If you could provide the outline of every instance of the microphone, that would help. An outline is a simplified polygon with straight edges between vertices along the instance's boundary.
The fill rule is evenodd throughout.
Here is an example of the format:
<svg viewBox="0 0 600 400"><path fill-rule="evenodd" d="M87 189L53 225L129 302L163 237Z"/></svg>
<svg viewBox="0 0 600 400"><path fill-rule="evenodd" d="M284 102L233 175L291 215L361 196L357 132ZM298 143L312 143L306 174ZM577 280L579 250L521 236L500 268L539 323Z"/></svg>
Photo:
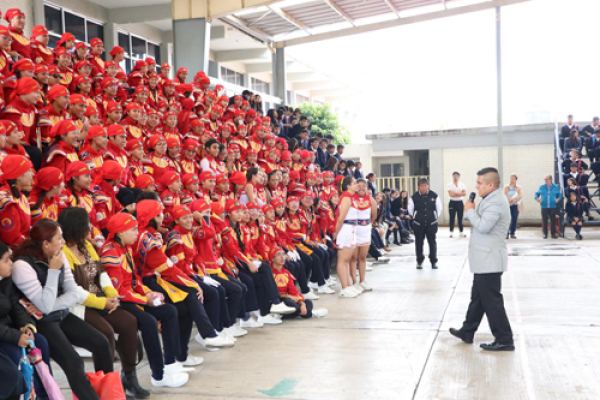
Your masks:
<svg viewBox="0 0 600 400"><path fill-rule="evenodd" d="M471 192L469 197L469 201L472 203L474 203L475 197L476 197L476 193L475 192Z"/></svg>

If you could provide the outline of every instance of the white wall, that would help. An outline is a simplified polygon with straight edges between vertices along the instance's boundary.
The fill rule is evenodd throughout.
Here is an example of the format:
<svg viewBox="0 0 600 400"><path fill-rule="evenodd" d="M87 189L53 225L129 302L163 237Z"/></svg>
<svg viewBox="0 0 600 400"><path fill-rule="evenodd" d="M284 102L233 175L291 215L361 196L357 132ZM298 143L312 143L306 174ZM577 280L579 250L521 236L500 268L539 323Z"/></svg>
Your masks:
<svg viewBox="0 0 600 400"><path fill-rule="evenodd" d="M554 174L553 154L554 150L553 145L540 144L533 146L529 145L505 146L504 151L504 169L503 184L508 183L510 174L515 173L519 176L518 183L523 189L524 203L524 209L518 218L521 223L532 223L537 224L541 220L539 204L533 200L534 193L543 182L544 174ZM448 199L446 186L451 180L452 172L457 171L461 173L461 179L467 188L467 194L475 190L476 172L480 169L487 166L497 167L497 148L492 146L463 149L442 149L442 163L443 178L441 185L437 182L440 180L434 164L435 160L430 158L431 170L432 189L442 197L444 206L444 223L448 221L449 216L447 208Z"/></svg>

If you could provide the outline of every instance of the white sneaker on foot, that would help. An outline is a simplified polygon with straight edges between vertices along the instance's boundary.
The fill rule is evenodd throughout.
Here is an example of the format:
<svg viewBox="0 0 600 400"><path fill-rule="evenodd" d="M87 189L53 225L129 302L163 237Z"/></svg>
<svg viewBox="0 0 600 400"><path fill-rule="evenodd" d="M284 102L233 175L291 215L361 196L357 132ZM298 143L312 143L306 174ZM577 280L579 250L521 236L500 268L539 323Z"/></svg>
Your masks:
<svg viewBox="0 0 600 400"><path fill-rule="evenodd" d="M368 271L372 271L373 269L373 267L368 264L367 263L365 270Z"/></svg>
<svg viewBox="0 0 600 400"><path fill-rule="evenodd" d="M460 233L460 237L465 238L467 237L467 234L463 233Z"/></svg>
<svg viewBox="0 0 600 400"><path fill-rule="evenodd" d="M171 374L178 373L195 371L195 368L185 367L180 363L180 362L176 361L173 363L168 365L164 365L164 373L167 374L167 373Z"/></svg>
<svg viewBox="0 0 600 400"><path fill-rule="evenodd" d="M169 374L165 371L163 375L163 379L159 381L151 377L151 384L155 387L166 387L177 388L182 386L187 383L189 378L188 374L184 373L175 373Z"/></svg>
<svg viewBox="0 0 600 400"><path fill-rule="evenodd" d="M219 348L209 347L208 348L204 340L198 332L194 338L206 351L210 352L214 352L219 351Z"/></svg>
<svg viewBox="0 0 600 400"><path fill-rule="evenodd" d="M203 363L204 359L203 357L197 357L189 355L188 355L185 361L180 362L181 365L184 366L195 366L200 365Z"/></svg>
<svg viewBox="0 0 600 400"><path fill-rule="evenodd" d="M339 297L350 298L354 298L358 296L358 293L355 291L349 286L346 288L341 290L339 294Z"/></svg>
<svg viewBox="0 0 600 400"><path fill-rule="evenodd" d="M372 262L376 261L376 259L372 257L367 257L366 260L368 262Z"/></svg>
<svg viewBox="0 0 600 400"><path fill-rule="evenodd" d="M217 337L205 338L204 337L204 341L206 345L206 346L219 347L230 347L234 345L235 344L233 340L219 336L215 336Z"/></svg>
<svg viewBox="0 0 600 400"><path fill-rule="evenodd" d="M262 328L264 325L262 323L258 322L251 317L249 319L245 321L243 320L240 321L240 328Z"/></svg>
<svg viewBox="0 0 600 400"><path fill-rule="evenodd" d="M227 329L228 333L235 338L236 337L240 337L244 336L248 334L248 331L245 330L236 324L234 324L234 325L228 328Z"/></svg>
<svg viewBox="0 0 600 400"><path fill-rule="evenodd" d="M309 282L308 285L309 288L314 289L318 289L318 283L316 282Z"/></svg>
<svg viewBox="0 0 600 400"><path fill-rule="evenodd" d="M374 264L378 264L389 263L390 259L389 257L379 257L374 263Z"/></svg>
<svg viewBox="0 0 600 400"><path fill-rule="evenodd" d="M453 233L450 233L449 238L453 238Z"/></svg>
<svg viewBox="0 0 600 400"><path fill-rule="evenodd" d="M320 298L314 292L310 291L309 293L303 294L304 299L309 300L317 300Z"/></svg>
<svg viewBox="0 0 600 400"><path fill-rule="evenodd" d="M358 282L356 283L351 287L355 290L361 294L365 291L359 283Z"/></svg>
<svg viewBox="0 0 600 400"><path fill-rule="evenodd" d="M317 309L313 309L312 311L312 315L315 317L321 318L326 316L327 314L328 316L328 310L323 308L319 308Z"/></svg>
<svg viewBox="0 0 600 400"><path fill-rule="evenodd" d="M330 286L335 286L337 285L337 281L336 281L331 278L330 278L326 280L326 285L332 287Z"/></svg>
<svg viewBox="0 0 600 400"><path fill-rule="evenodd" d="M218 332L218 335L221 337L226 340L233 341L234 343L238 341L237 340L233 335L231 335L227 329L224 329L220 332Z"/></svg>
<svg viewBox="0 0 600 400"><path fill-rule="evenodd" d="M328 286L326 285L324 285L319 287L318 292L320 294L333 294L336 292Z"/></svg>
<svg viewBox="0 0 600 400"><path fill-rule="evenodd" d="M270 312L270 313L283 314L285 314L283 315L295 313L296 309L288 306L284 303L282 302L280 303L271 305ZM260 321L260 316L259 318L259 323Z"/></svg>
<svg viewBox="0 0 600 400"><path fill-rule="evenodd" d="M265 324L272 325L281 324L282 322L282 320L277 318L274 316L270 314L267 314L269 315L259 317L258 322Z"/></svg>
<svg viewBox="0 0 600 400"><path fill-rule="evenodd" d="M367 284L366 280L359 284L361 288L365 291L371 291L373 290L371 286Z"/></svg>

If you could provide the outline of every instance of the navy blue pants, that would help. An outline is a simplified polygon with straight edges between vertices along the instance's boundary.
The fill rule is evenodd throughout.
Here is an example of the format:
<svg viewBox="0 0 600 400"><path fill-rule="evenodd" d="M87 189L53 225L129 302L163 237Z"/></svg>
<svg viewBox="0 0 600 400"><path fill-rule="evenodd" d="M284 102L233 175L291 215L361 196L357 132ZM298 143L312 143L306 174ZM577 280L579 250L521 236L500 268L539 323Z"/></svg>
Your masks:
<svg viewBox="0 0 600 400"><path fill-rule="evenodd" d="M247 274L243 274L240 272L238 275L240 282L245 286L247 290L245 300L243 307L243 313L242 318L246 319L246 313L254 311L259 310L256 290L254 282L251 276ZM241 271L241 268L239 270Z"/></svg>
<svg viewBox="0 0 600 400"><path fill-rule="evenodd" d="M221 331L226 323L229 323L230 319L226 302L226 290L221 286L216 287L205 284L201 276L195 276L193 279L198 283L203 292L204 301L203 302L204 307L213 327L218 331Z"/></svg>
<svg viewBox="0 0 600 400"><path fill-rule="evenodd" d="M142 335L143 344L147 354L153 378L157 380L162 380L163 376L164 364L170 364L174 363L176 359L185 360L185 353L182 357L180 354L178 314L176 307L167 303L158 307L145 306L143 311L137 304L126 302L121 302L120 307L134 316L137 320L139 329ZM163 345L162 347L159 337L158 321L161 321ZM164 362L163 359L163 346L164 348Z"/></svg>
<svg viewBox="0 0 600 400"><path fill-rule="evenodd" d="M295 318L299 316L302 318L311 318L312 314L313 304L311 300L304 300L306 307L307 311L307 315L300 315L301 308L299 304L295 303L292 299L285 297L281 299L287 306L295 308L296 310L293 314L283 315L282 319L290 319Z"/></svg>
<svg viewBox="0 0 600 400"><path fill-rule="evenodd" d="M518 217L519 215L518 205L514 205L510 206L511 221L509 229L509 234L514 235L516 231Z"/></svg>
<svg viewBox="0 0 600 400"><path fill-rule="evenodd" d="M246 296L248 289L242 282L233 277L229 277L229 280L222 278L215 274L210 276L220 283L225 292L227 305L227 316L229 319L223 321L224 327L230 327L235 324L237 318L244 318L246 313L245 304Z"/></svg>
<svg viewBox="0 0 600 400"><path fill-rule="evenodd" d="M278 304L281 302L278 288L275 282L271 268L267 263L263 262L259 268L257 273L251 273L245 264L240 269L240 278L243 276L250 277L254 285L256 293L256 297L258 304L261 316L267 316L270 312L271 304Z"/></svg>
<svg viewBox="0 0 600 400"><path fill-rule="evenodd" d="M5 391L4 383L13 385L16 384L16 388L20 388L21 381L24 383L21 373L17 371L19 377L14 377L10 366L5 366L3 360L0 358L0 373L2 384L0 384L0 400L11 396L3 397L4 394L11 394L8 390ZM0 355L5 355L16 367L18 369L19 362L22 357L22 348L7 342L0 341ZM50 352L47 340L42 334L35 333L35 346L41 350L43 360L50 369ZM47 399L46 391L34 367L34 387L38 399ZM18 394L13 392L13 396Z"/></svg>
<svg viewBox="0 0 600 400"><path fill-rule="evenodd" d="M188 349L188 344L190 340L194 322L199 332L203 339L204 338L217 336L204 307L197 296L198 292L196 288L177 284L170 282L169 283L188 294L182 302L173 303L166 292L157 282L155 276L151 276L143 278L144 284L153 290L164 294L166 302L174 305L177 309L179 320L179 334L180 356L179 361L183 361L187 359Z"/></svg>
<svg viewBox="0 0 600 400"><path fill-rule="evenodd" d="M0 380L0 400L11 399L18 400L22 394L26 392L26 384L23 376L19 370L18 366L14 364L10 357L0 350L0 376L3 376Z"/></svg>
<svg viewBox="0 0 600 400"><path fill-rule="evenodd" d="M323 256L319 257L319 253L313 251L311 255L309 255L301 250L297 249L299 255L306 268L306 274L310 281L318 283L319 287L325 284L325 279L323 271ZM314 249L308 247L312 250Z"/></svg>
<svg viewBox="0 0 600 400"><path fill-rule="evenodd" d="M302 261L294 261L288 260L285 265L285 268L290 271L290 272L296 279L299 285L301 293L305 294L310 292L310 290L307 285L308 281L306 274L306 267Z"/></svg>

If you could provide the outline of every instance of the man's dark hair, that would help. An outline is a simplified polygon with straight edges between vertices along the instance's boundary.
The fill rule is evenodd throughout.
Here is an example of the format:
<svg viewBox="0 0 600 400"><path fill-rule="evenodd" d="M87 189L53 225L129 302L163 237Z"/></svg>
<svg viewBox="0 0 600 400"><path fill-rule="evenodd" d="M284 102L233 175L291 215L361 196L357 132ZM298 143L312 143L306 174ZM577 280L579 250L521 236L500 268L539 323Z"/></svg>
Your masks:
<svg viewBox="0 0 600 400"><path fill-rule="evenodd" d="M456 171L452 173L452 175L456 175L460 176L460 173Z"/></svg>
<svg viewBox="0 0 600 400"><path fill-rule="evenodd" d="M342 144L338 144L337 147L338 151L340 148L343 149L346 147Z"/></svg>
<svg viewBox="0 0 600 400"><path fill-rule="evenodd" d="M428 179L424 178L420 178L418 181L418 186L422 185L423 184L429 184Z"/></svg>
<svg viewBox="0 0 600 400"><path fill-rule="evenodd" d="M312 143L319 140L317 137L312 137L308 140L308 144L311 145L312 145Z"/></svg>
<svg viewBox="0 0 600 400"><path fill-rule="evenodd" d="M600 121L600 117L595 116L594 118L593 116L593 121L595 122L596 121Z"/></svg>
<svg viewBox="0 0 600 400"><path fill-rule="evenodd" d="M375 175L374 173L368 173L366 176L367 179L369 179Z"/></svg>
<svg viewBox="0 0 600 400"><path fill-rule="evenodd" d="M335 149L335 145L333 144L328 144L327 148L328 150L332 148Z"/></svg>
<svg viewBox="0 0 600 400"><path fill-rule="evenodd" d="M303 115L301 115L299 119L301 121L305 120L309 120L309 118L307 116Z"/></svg>
<svg viewBox="0 0 600 400"><path fill-rule="evenodd" d="M499 173L497 169L493 167L487 167L478 171L477 174L479 176L484 176L488 174L491 174L490 178L485 180L489 183L491 182L497 189L500 185L500 180Z"/></svg>
<svg viewBox="0 0 600 400"><path fill-rule="evenodd" d="M330 139L333 140L334 138L335 137L331 134L327 134L326 136L325 134L325 139L329 139L328 140Z"/></svg>
<svg viewBox="0 0 600 400"><path fill-rule="evenodd" d="M323 139L324 135L323 137L323 132L319 131L317 131L314 136L317 138L322 139Z"/></svg>
<svg viewBox="0 0 600 400"><path fill-rule="evenodd" d="M568 118L573 118L573 116L574 115L570 114L569 113Z"/></svg>
<svg viewBox="0 0 600 400"><path fill-rule="evenodd" d="M348 160L347 165L347 167L351 167L355 166L355 162L352 160Z"/></svg>
<svg viewBox="0 0 600 400"><path fill-rule="evenodd" d="M388 188L384 188L383 191L385 193L391 193L392 191L392 189Z"/></svg>

